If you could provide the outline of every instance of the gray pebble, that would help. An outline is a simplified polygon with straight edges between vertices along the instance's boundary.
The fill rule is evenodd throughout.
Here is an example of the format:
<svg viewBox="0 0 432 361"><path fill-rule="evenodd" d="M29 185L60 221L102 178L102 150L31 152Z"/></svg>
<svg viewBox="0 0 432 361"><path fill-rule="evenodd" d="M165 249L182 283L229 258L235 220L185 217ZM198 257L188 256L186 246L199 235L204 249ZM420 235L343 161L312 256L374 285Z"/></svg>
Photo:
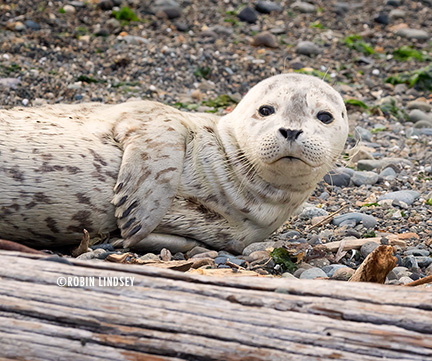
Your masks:
<svg viewBox="0 0 432 361"><path fill-rule="evenodd" d="M268 14L272 12L280 12L282 11L282 7L278 4L274 2L270 1L259 1L255 6L255 8L258 12L266 14Z"/></svg>
<svg viewBox="0 0 432 361"><path fill-rule="evenodd" d="M380 245L379 244L375 242L371 241L368 242L367 242L361 246L360 251L361 255L365 258Z"/></svg>
<svg viewBox="0 0 432 361"><path fill-rule="evenodd" d="M159 256L153 253L148 253L144 255L139 258L139 259L144 261L147 260L160 261L160 260Z"/></svg>
<svg viewBox="0 0 432 361"><path fill-rule="evenodd" d="M417 121L414 125L414 128L420 129L425 128L432 128L432 119L430 120L421 120Z"/></svg>
<svg viewBox="0 0 432 361"><path fill-rule="evenodd" d="M372 185L378 182L380 176L376 173L371 171L357 171L357 173L356 171L351 179L353 183L357 186L366 185Z"/></svg>
<svg viewBox="0 0 432 361"><path fill-rule="evenodd" d="M16 78L0 78L0 89L15 89L21 82L21 80Z"/></svg>
<svg viewBox="0 0 432 361"><path fill-rule="evenodd" d="M151 12L156 13L154 14L161 12L165 13L168 18L171 19L179 17L181 14L181 8L179 4L174 0L156 0L152 6L151 8Z"/></svg>
<svg viewBox="0 0 432 361"><path fill-rule="evenodd" d="M428 102L415 100L408 103L407 104L407 109L418 109L425 112L429 112L432 111L432 105Z"/></svg>
<svg viewBox="0 0 432 361"><path fill-rule="evenodd" d="M389 14L389 17L392 19L401 19L405 18L406 14L407 13L403 10L399 9L392 9Z"/></svg>
<svg viewBox="0 0 432 361"><path fill-rule="evenodd" d="M276 243L277 242L272 241L269 241L265 242L259 242L253 243L244 248L243 253L241 253L245 256L249 256L252 253L256 251L264 251L268 248L274 247Z"/></svg>
<svg viewBox="0 0 432 361"><path fill-rule="evenodd" d="M370 171L376 169L382 169L387 167L391 165L398 166L402 166L407 165L412 166L412 164L409 160L402 158L382 158L384 159L376 160L359 160L357 164L357 168L360 170L365 170Z"/></svg>
<svg viewBox="0 0 432 361"><path fill-rule="evenodd" d="M415 257L419 267L423 268L427 267L432 264L432 258L428 256L429 257L419 256L417 257Z"/></svg>
<svg viewBox="0 0 432 361"><path fill-rule="evenodd" d="M410 276L412 272L409 271L408 268L401 266L393 268L389 273L387 277L390 280L396 280L404 276L410 277L408 276Z"/></svg>
<svg viewBox="0 0 432 361"><path fill-rule="evenodd" d="M396 35L410 39L424 40L428 40L430 38L430 34L424 30L418 29L407 28L403 28L396 31Z"/></svg>
<svg viewBox="0 0 432 361"><path fill-rule="evenodd" d="M372 138L372 134L370 131L359 126L356 126L354 132L354 137L356 140L360 140L368 142L371 142Z"/></svg>
<svg viewBox="0 0 432 361"><path fill-rule="evenodd" d="M410 270L415 271L419 268L418 263L415 256L408 256L402 259L402 265Z"/></svg>
<svg viewBox="0 0 432 361"><path fill-rule="evenodd" d="M314 279L320 277L322 277L327 278L327 274L320 268L315 267L308 269L301 273L301 274L299 278L302 279Z"/></svg>
<svg viewBox="0 0 432 361"><path fill-rule="evenodd" d="M323 267L328 266L330 265L330 261L328 259L324 258L315 258L317 259L313 259L308 262L311 266L322 269Z"/></svg>
<svg viewBox="0 0 432 361"><path fill-rule="evenodd" d="M429 251L425 249L413 248L409 248L405 251L405 255L422 256L429 256L430 252Z"/></svg>
<svg viewBox="0 0 432 361"><path fill-rule="evenodd" d="M322 53L322 49L317 45L310 41L302 41L300 42L299 42L296 48L296 53L306 55L308 56L321 54Z"/></svg>
<svg viewBox="0 0 432 361"><path fill-rule="evenodd" d="M341 226L343 222L349 221L354 222L357 224L361 223L367 228L372 228L376 226L377 222L375 218L373 216L361 213L353 212L341 215L336 216L333 220L332 223L337 226Z"/></svg>
<svg viewBox="0 0 432 361"><path fill-rule="evenodd" d="M416 191L408 190L401 190L403 191L390 192L383 195L378 198L378 201L389 199L393 200L397 200L406 203L407 205L411 205L420 195L420 193Z"/></svg>
<svg viewBox="0 0 432 361"><path fill-rule="evenodd" d="M326 273L328 277L332 277L336 270L342 268L346 268L347 266L339 264L333 264L329 265L322 267L322 270Z"/></svg>
<svg viewBox="0 0 432 361"><path fill-rule="evenodd" d="M283 278L290 279L299 279L297 278L292 274L288 272L283 272L285 273L282 273L281 277Z"/></svg>
<svg viewBox="0 0 432 361"><path fill-rule="evenodd" d="M397 7L401 5L401 0L387 0L386 3L386 5L388 5L392 6Z"/></svg>
<svg viewBox="0 0 432 361"><path fill-rule="evenodd" d="M414 123L419 122L417 121L423 120L432 121L432 116L419 109L414 109L410 111L408 115L410 121Z"/></svg>
<svg viewBox="0 0 432 361"><path fill-rule="evenodd" d="M313 207L306 207L301 213L299 216L300 219L306 220L311 219L315 217L326 216L328 215L328 212L321 208Z"/></svg>
<svg viewBox="0 0 432 361"><path fill-rule="evenodd" d="M291 6L292 9L297 10L303 13L312 13L316 12L316 7L313 5L309 3L300 1L295 1Z"/></svg>
<svg viewBox="0 0 432 361"><path fill-rule="evenodd" d="M385 179L390 181L395 179L397 175L396 171L391 167L388 167L386 168L380 172L379 176Z"/></svg>
<svg viewBox="0 0 432 361"><path fill-rule="evenodd" d="M216 265L225 265L225 264L229 259L229 262L233 263L239 266L244 267L246 266L246 261L244 260L239 259L233 256L219 256L214 259Z"/></svg>

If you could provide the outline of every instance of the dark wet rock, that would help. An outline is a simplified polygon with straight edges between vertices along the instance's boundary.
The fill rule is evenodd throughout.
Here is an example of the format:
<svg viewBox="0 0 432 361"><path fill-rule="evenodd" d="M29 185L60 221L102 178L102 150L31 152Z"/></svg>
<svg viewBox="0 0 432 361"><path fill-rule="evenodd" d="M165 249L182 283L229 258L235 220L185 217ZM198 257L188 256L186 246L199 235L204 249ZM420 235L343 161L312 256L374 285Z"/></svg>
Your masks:
<svg viewBox="0 0 432 361"><path fill-rule="evenodd" d="M374 19L374 21L378 23L378 24L387 25L390 23L390 19L388 14L386 13L379 13Z"/></svg>
<svg viewBox="0 0 432 361"><path fill-rule="evenodd" d="M241 10L239 14L237 15L240 20L251 24L256 23L258 19L257 13L251 8L250 7L246 7L242 10Z"/></svg>
<svg viewBox="0 0 432 361"><path fill-rule="evenodd" d="M24 23L27 28L34 30L36 30L36 31L41 29L41 25L32 20L26 20Z"/></svg>
<svg viewBox="0 0 432 361"><path fill-rule="evenodd" d="M351 179L351 177L352 176L340 169L337 169L330 172L326 175L324 176L324 180L327 184L339 187L346 187L350 185Z"/></svg>
<svg viewBox="0 0 432 361"><path fill-rule="evenodd" d="M387 167L392 165L398 167L407 165L408 166L412 166L412 162L407 159L401 158L382 158L384 159L374 160L368 160L370 159L363 160L359 160L357 164L357 168L360 170L371 171L375 169L380 170L378 169L383 169Z"/></svg>
<svg viewBox="0 0 432 361"><path fill-rule="evenodd" d="M379 246L379 244L375 242L372 241L364 243L360 249L360 251L361 255L365 258L373 251Z"/></svg>

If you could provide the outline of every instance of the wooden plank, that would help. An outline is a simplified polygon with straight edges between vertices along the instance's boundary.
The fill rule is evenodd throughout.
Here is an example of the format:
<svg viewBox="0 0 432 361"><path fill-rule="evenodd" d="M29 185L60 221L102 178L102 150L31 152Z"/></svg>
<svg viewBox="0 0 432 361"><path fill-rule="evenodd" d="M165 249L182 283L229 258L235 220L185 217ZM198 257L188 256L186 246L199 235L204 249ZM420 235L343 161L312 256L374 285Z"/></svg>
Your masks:
<svg viewBox="0 0 432 361"><path fill-rule="evenodd" d="M40 256L0 251L0 337L2 341L1 357L40 360L76 359L83 360L335 360L424 360L432 357L432 292L424 289L331 281L292 280L249 277L206 277L145 266L112 264L104 262L71 260L71 265L49 261ZM97 281L98 277L134 277L133 287L101 287ZM58 287L58 277L95 277L95 284L81 287Z"/></svg>

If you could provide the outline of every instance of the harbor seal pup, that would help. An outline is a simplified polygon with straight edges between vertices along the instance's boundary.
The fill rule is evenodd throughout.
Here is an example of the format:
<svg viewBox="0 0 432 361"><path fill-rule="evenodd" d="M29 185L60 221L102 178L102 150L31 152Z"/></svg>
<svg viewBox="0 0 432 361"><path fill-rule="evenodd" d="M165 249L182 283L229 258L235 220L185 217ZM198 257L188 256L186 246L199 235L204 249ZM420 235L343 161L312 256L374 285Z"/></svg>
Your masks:
<svg viewBox="0 0 432 361"><path fill-rule="evenodd" d="M137 101L114 105L90 104L45 106L36 108L18 108L0 111L0 237L36 247L51 248L79 243L84 228L92 235L120 230L125 247L155 251L165 247L174 252L187 250L196 245L238 253L252 242L262 241L283 224L308 197L317 184L330 169L344 147L348 131L347 113L341 96L327 84L315 77L297 74L282 74L264 80L253 87L230 114L220 117L208 114L187 113L157 102Z"/></svg>

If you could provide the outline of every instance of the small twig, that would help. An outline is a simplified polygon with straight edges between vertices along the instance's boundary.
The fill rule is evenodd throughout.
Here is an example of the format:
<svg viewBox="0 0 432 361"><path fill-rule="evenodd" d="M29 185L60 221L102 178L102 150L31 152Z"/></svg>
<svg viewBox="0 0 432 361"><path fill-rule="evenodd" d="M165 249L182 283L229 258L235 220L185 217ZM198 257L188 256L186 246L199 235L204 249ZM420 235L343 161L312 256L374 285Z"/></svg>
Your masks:
<svg viewBox="0 0 432 361"><path fill-rule="evenodd" d="M324 224L329 220L333 218L335 215L339 213L343 210L349 205L347 204L341 207L341 208L334 212L329 215L319 222L314 225L310 226L305 230L306 232L316 227L318 227Z"/></svg>
<svg viewBox="0 0 432 361"><path fill-rule="evenodd" d="M432 275L430 275L425 277L414 281L404 285L405 286L412 287L432 282Z"/></svg>
<svg viewBox="0 0 432 361"><path fill-rule="evenodd" d="M225 263L225 265L229 266L229 267L238 269L239 270L246 270L246 269L236 264L229 261L229 259L227 259Z"/></svg>

